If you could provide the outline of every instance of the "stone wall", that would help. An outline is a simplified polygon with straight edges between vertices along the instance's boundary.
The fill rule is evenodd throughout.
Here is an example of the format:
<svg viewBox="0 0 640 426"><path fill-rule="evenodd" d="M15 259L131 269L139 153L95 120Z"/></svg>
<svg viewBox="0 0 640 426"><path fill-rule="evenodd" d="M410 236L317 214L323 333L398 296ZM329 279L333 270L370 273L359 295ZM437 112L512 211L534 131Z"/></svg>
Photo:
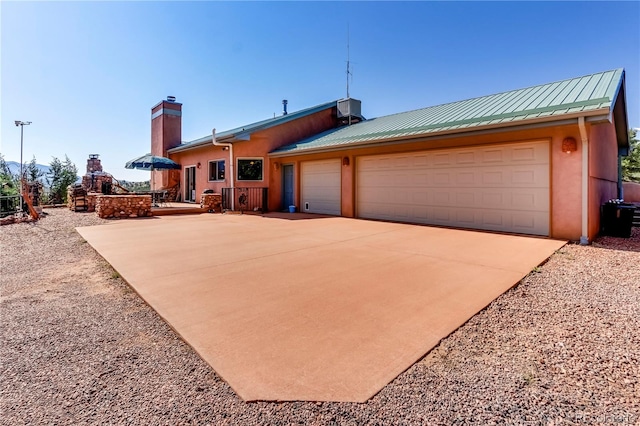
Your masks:
<svg viewBox="0 0 640 426"><path fill-rule="evenodd" d="M81 211L94 212L96 207L96 197L101 194L97 193L88 193L83 195L79 195L79 201L77 204L74 194L74 188L70 185L67 189L67 206L70 210L75 211Z"/></svg>
<svg viewBox="0 0 640 426"><path fill-rule="evenodd" d="M214 194L202 194L200 204L202 208L209 212L222 212L222 194L212 193Z"/></svg>
<svg viewBox="0 0 640 426"><path fill-rule="evenodd" d="M95 210L99 217L104 218L131 218L152 216L151 207L151 195L97 195L97 200Z"/></svg>
<svg viewBox="0 0 640 426"><path fill-rule="evenodd" d="M96 211L97 196L101 194L98 193L89 193L86 195L87 207L87 211L92 212Z"/></svg>

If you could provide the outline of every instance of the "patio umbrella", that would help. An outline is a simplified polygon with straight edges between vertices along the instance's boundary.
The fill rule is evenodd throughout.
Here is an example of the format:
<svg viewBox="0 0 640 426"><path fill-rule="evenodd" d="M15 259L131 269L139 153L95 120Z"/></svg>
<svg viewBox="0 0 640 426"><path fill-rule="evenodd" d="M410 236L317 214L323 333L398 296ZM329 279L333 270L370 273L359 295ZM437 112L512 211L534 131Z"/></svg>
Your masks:
<svg viewBox="0 0 640 426"><path fill-rule="evenodd" d="M125 164L125 168L130 169L147 170L152 172L156 170L160 170L181 169L181 165L168 158L149 154L145 155L129 161ZM152 173L152 192L155 188L155 177Z"/></svg>
<svg viewBox="0 0 640 426"><path fill-rule="evenodd" d="M149 154L147 154L138 158L131 160L126 163L125 168L132 169L147 170L151 171L156 170L181 169L181 165L168 158Z"/></svg>

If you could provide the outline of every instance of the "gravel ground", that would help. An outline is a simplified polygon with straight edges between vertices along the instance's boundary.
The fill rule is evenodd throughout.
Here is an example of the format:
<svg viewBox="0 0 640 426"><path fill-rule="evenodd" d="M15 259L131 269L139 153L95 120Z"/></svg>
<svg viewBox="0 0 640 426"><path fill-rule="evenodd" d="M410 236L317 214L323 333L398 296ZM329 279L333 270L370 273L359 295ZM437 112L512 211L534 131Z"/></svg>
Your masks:
<svg viewBox="0 0 640 426"><path fill-rule="evenodd" d="M162 321L73 229L78 226L108 223L92 214L73 213L65 209L53 209L39 222L0 226L0 319L2 327L0 346L0 423L5 424L118 424L307 425L540 424L640 424L640 228L635 228L632 239L600 238L590 246L567 245L513 288L465 324L366 403L261 402L246 403Z"/></svg>

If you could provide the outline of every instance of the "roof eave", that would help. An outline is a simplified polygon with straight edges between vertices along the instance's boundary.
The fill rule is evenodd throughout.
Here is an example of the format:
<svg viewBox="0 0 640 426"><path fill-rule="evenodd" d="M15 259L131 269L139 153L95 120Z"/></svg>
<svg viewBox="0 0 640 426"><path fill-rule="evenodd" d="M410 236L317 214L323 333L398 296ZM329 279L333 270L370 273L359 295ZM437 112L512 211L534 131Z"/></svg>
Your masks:
<svg viewBox="0 0 640 426"><path fill-rule="evenodd" d="M204 139L204 140L183 145L177 146L166 151L169 153L175 153L200 148L208 145L212 145L212 137L208 137ZM235 141L235 135L228 135L223 137L216 137L216 141L220 142L229 143Z"/></svg>
<svg viewBox="0 0 640 426"><path fill-rule="evenodd" d="M626 91L625 72L623 68L617 87L612 98L609 116L609 121L615 123L616 132L618 145L622 152L628 152L630 145L628 133L628 117L626 105ZM620 106L618 106L618 101L619 97L621 100Z"/></svg>

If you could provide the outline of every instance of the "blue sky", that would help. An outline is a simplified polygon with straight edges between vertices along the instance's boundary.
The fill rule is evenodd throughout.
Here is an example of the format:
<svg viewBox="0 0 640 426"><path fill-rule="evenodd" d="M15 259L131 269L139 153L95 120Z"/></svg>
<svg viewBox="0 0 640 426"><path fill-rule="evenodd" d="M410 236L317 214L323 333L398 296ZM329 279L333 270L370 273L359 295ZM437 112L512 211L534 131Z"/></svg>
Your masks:
<svg viewBox="0 0 640 426"><path fill-rule="evenodd" d="M20 133L13 120L33 121L24 132L24 159L48 164L53 156L63 159L66 153L84 175L88 154L100 154L104 169L119 179L146 180L149 173L123 169L126 161L150 151L150 108L170 94L183 104L183 141L206 136L214 126L221 131L281 114L281 99L288 99L290 112L346 96L347 26L349 30L352 68L351 96L362 100L363 115L375 117L624 67L627 74L627 102L630 127L640 127L640 2L128 2L0 2L1 23L1 152L7 160L20 161Z"/></svg>

